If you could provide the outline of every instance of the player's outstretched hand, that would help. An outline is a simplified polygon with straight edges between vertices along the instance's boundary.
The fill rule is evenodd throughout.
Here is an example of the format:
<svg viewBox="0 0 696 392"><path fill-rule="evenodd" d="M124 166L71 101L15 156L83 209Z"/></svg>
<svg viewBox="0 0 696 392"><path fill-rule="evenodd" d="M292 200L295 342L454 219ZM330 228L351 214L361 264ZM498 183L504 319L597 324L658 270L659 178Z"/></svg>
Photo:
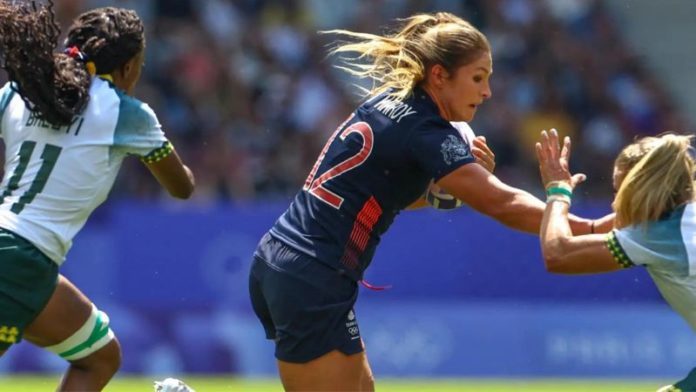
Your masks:
<svg viewBox="0 0 696 392"><path fill-rule="evenodd" d="M476 159L476 162L482 166L491 173L493 173L495 166L495 155L492 151L487 144L485 136L476 136L473 140L472 153Z"/></svg>
<svg viewBox="0 0 696 392"><path fill-rule="evenodd" d="M542 180L545 186L551 182L558 181L567 182L573 189L578 184L586 179L585 174L577 174L571 175L568 165L570 157L571 147L571 139L565 136L562 149L560 146L558 134L555 129L551 129L549 133L545 130L541 132L540 141L536 143L536 151Z"/></svg>

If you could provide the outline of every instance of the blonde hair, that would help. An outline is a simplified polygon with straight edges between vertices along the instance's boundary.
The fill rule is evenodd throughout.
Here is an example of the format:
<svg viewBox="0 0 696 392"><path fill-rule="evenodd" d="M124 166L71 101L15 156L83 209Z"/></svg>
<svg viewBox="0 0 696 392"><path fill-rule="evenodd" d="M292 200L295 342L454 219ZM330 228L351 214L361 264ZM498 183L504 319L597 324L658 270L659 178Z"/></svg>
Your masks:
<svg viewBox="0 0 696 392"><path fill-rule="evenodd" d="M615 166L619 169L628 171L619 188L614 203L616 213L616 227L635 225L657 220L666 213L685 203L694 199L694 174L696 170L691 143L693 136L678 135L669 133L658 137L645 137L623 149L615 161Z"/></svg>
<svg viewBox="0 0 696 392"><path fill-rule="evenodd" d="M435 64L441 64L450 74L459 66L469 64L485 52L490 52L490 46L485 36L468 22L450 13L440 12L433 14L418 14L399 21L403 24L397 33L389 35L379 35L341 30L332 30L322 32L338 34L357 41L350 43L339 43L330 51L331 55L352 52L359 54L355 57L346 57L342 59L345 65L336 67L361 78L372 79L373 83L370 89L361 88L366 95L373 96L389 90L393 90L391 95L398 99L405 99L419 83L425 79L427 70Z"/></svg>

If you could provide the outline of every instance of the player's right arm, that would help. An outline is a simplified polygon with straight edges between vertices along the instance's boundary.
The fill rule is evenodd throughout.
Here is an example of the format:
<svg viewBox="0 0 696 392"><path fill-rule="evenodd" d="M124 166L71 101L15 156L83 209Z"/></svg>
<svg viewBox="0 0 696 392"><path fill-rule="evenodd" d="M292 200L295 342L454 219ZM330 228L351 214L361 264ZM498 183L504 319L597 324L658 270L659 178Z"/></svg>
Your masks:
<svg viewBox="0 0 696 392"><path fill-rule="evenodd" d="M451 125L431 117L415 125L407 143L412 158L419 163L425 172L435 179L437 185L472 208L499 221L509 227L530 233L539 233L545 207L545 203L525 191L509 186L501 181L486 168L493 168L485 164L476 164L477 158L473 153L471 148ZM591 221L569 216L572 229L576 235L591 233ZM482 150L482 156L490 156L492 164L494 162L492 151ZM479 140L479 148L485 145L485 140Z"/></svg>
<svg viewBox="0 0 696 392"><path fill-rule="evenodd" d="M146 166L157 180L168 192L171 196L182 199L188 199L191 195L195 187L195 180L192 172L181 160L176 151L171 146L171 152L166 156L160 160L152 162L144 161Z"/></svg>
<svg viewBox="0 0 696 392"><path fill-rule="evenodd" d="M128 153L137 156L147 167L160 184L164 187L171 196L183 199L189 198L193 192L195 185L193 173L182 161L171 143L165 135L154 111L147 105L136 99L129 96L121 96L119 118L115 133L114 144Z"/></svg>
<svg viewBox="0 0 696 392"><path fill-rule="evenodd" d="M538 233L545 204L538 199L524 191L507 185L479 165L475 164L468 164L462 166L440 179L436 184L450 194L459 199L477 211L493 218L505 225L515 229L531 233Z"/></svg>
<svg viewBox="0 0 696 392"><path fill-rule="evenodd" d="M487 144L485 137L481 136L475 136L471 145L471 154L475 157L476 163L480 165L486 170L491 173L493 173L495 166L495 155ZM425 195L407 207L406 210L415 210L430 206L426 199Z"/></svg>
<svg viewBox="0 0 696 392"><path fill-rule="evenodd" d="M440 179L436 184L474 209L497 220L506 226L530 233L539 233L543 215L546 204L526 191L507 185L478 164L467 164L462 166ZM589 234L591 230L591 221L570 215L569 220L574 234Z"/></svg>

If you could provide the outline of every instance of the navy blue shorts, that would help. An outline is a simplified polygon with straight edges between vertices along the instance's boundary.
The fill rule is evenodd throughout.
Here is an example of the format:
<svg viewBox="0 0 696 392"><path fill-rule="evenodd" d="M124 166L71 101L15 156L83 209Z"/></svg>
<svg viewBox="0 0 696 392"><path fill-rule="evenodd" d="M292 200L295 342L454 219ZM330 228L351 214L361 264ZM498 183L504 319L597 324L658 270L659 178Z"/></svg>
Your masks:
<svg viewBox="0 0 696 392"><path fill-rule="evenodd" d="M363 347L357 321L353 307L358 295L357 283L348 277L312 258L298 252L266 234L262 239L256 251L250 273L249 286L252 305L266 332L266 337L276 341L275 357L280 360L295 363L304 363L335 350L348 355L363 352Z"/></svg>

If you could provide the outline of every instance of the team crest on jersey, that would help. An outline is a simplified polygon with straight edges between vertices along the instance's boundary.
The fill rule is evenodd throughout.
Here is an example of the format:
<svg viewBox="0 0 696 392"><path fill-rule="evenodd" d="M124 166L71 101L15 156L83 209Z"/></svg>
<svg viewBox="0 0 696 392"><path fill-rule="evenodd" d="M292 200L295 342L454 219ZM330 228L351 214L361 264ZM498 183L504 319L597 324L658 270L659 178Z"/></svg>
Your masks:
<svg viewBox="0 0 696 392"><path fill-rule="evenodd" d="M451 165L453 163L464 159L470 157L470 151L469 147L462 139L457 137L453 135L448 135L447 139L442 143L441 147L441 151L444 160L447 165Z"/></svg>

